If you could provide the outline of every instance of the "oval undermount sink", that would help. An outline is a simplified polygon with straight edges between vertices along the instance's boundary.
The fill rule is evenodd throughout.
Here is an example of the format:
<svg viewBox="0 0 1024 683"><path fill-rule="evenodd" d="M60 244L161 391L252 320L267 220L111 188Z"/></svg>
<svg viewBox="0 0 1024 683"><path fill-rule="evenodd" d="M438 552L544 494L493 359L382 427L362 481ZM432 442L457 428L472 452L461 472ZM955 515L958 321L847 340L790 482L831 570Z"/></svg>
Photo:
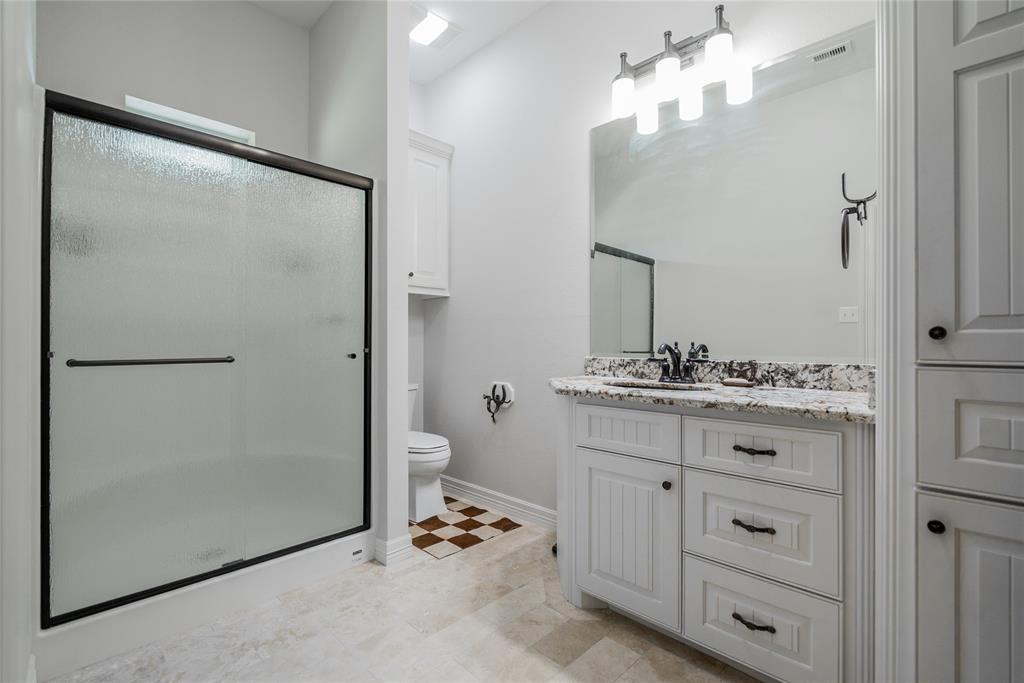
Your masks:
<svg viewBox="0 0 1024 683"><path fill-rule="evenodd" d="M662 382L653 380L624 379L605 382L610 386L627 388L666 390L683 391L708 390L712 388L709 384L686 384Z"/></svg>

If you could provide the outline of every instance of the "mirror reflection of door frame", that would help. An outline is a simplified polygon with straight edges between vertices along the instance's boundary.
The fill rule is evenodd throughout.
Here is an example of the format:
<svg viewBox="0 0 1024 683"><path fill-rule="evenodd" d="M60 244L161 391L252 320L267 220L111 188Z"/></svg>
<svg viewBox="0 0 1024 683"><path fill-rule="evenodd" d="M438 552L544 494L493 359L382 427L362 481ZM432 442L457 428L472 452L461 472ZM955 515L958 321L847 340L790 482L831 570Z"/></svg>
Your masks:
<svg viewBox="0 0 1024 683"><path fill-rule="evenodd" d="M655 278L654 271L655 259L598 242L594 242L590 254L592 261L596 253L602 253L606 255L641 263L650 267L650 286L649 313L648 317L650 348L641 350L631 350L621 349L620 353L633 354L647 354L653 356L654 340L654 318ZM590 343L593 348L593 339Z"/></svg>
<svg viewBox="0 0 1024 683"><path fill-rule="evenodd" d="M270 560L350 535L368 530L371 522L371 410L372 212L373 179L288 156L48 90L46 96L42 158L41 268L40 481L41 492L40 603L42 628L47 629ZM190 576L57 615L51 613L50 502L50 365L53 361L50 351L50 283L52 147L53 117L57 112L241 158L254 163L346 186L364 192L364 251L363 418L363 443L362 522L355 527L250 558L229 563L221 568ZM199 359L204 361L229 362L224 359Z"/></svg>

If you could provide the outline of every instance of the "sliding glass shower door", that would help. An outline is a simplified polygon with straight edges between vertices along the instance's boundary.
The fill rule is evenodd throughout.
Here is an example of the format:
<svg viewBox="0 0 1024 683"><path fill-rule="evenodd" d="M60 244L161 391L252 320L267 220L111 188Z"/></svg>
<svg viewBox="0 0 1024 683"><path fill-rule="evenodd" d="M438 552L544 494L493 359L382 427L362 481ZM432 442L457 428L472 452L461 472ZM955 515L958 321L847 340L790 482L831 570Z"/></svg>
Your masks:
<svg viewBox="0 0 1024 683"><path fill-rule="evenodd" d="M44 204L44 435L44 626L53 625L368 527L367 392L367 218L370 181L50 93L48 98Z"/></svg>

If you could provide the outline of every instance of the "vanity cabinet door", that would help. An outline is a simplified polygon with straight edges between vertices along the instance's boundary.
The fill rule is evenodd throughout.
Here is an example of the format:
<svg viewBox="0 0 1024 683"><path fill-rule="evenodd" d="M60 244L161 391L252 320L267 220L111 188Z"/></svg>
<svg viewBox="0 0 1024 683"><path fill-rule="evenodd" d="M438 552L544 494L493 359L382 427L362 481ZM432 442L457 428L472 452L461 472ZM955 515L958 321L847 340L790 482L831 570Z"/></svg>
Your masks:
<svg viewBox="0 0 1024 683"><path fill-rule="evenodd" d="M410 130L410 142L408 160L411 204L412 234L409 279L409 292L437 296L447 296L449 287L449 189L450 163L452 148L446 144Z"/></svg>
<svg viewBox="0 0 1024 683"><path fill-rule="evenodd" d="M681 548L680 523L681 467L577 448L575 452L575 579L581 590L656 622L676 632L680 631Z"/></svg>
<svg viewBox="0 0 1024 683"><path fill-rule="evenodd" d="M1018 683L1024 680L1024 509L930 494L918 494L918 621L917 646L918 680L939 683L946 681L980 682L1003 681Z"/></svg>
<svg viewBox="0 0 1024 683"><path fill-rule="evenodd" d="M1024 195L1024 118L1020 111L1024 88L1024 13L1017 2L987 2L964 0L957 2L917 2L917 175L918 352L920 359L938 361L974 361L1003 364L1024 362L1024 218L1019 198Z"/></svg>

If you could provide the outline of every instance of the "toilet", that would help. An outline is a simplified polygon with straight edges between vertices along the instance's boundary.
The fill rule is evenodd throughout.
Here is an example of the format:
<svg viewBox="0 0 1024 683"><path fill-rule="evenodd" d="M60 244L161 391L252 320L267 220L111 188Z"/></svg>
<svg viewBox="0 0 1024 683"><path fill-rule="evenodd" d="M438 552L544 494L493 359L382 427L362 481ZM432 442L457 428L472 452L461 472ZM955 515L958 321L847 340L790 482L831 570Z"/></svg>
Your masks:
<svg viewBox="0 0 1024 683"><path fill-rule="evenodd" d="M447 511L441 489L440 476L450 461L451 453L448 440L439 435L411 430L416 397L419 387L415 384L408 384L409 419L408 446L409 468L409 516L412 521L418 522Z"/></svg>

